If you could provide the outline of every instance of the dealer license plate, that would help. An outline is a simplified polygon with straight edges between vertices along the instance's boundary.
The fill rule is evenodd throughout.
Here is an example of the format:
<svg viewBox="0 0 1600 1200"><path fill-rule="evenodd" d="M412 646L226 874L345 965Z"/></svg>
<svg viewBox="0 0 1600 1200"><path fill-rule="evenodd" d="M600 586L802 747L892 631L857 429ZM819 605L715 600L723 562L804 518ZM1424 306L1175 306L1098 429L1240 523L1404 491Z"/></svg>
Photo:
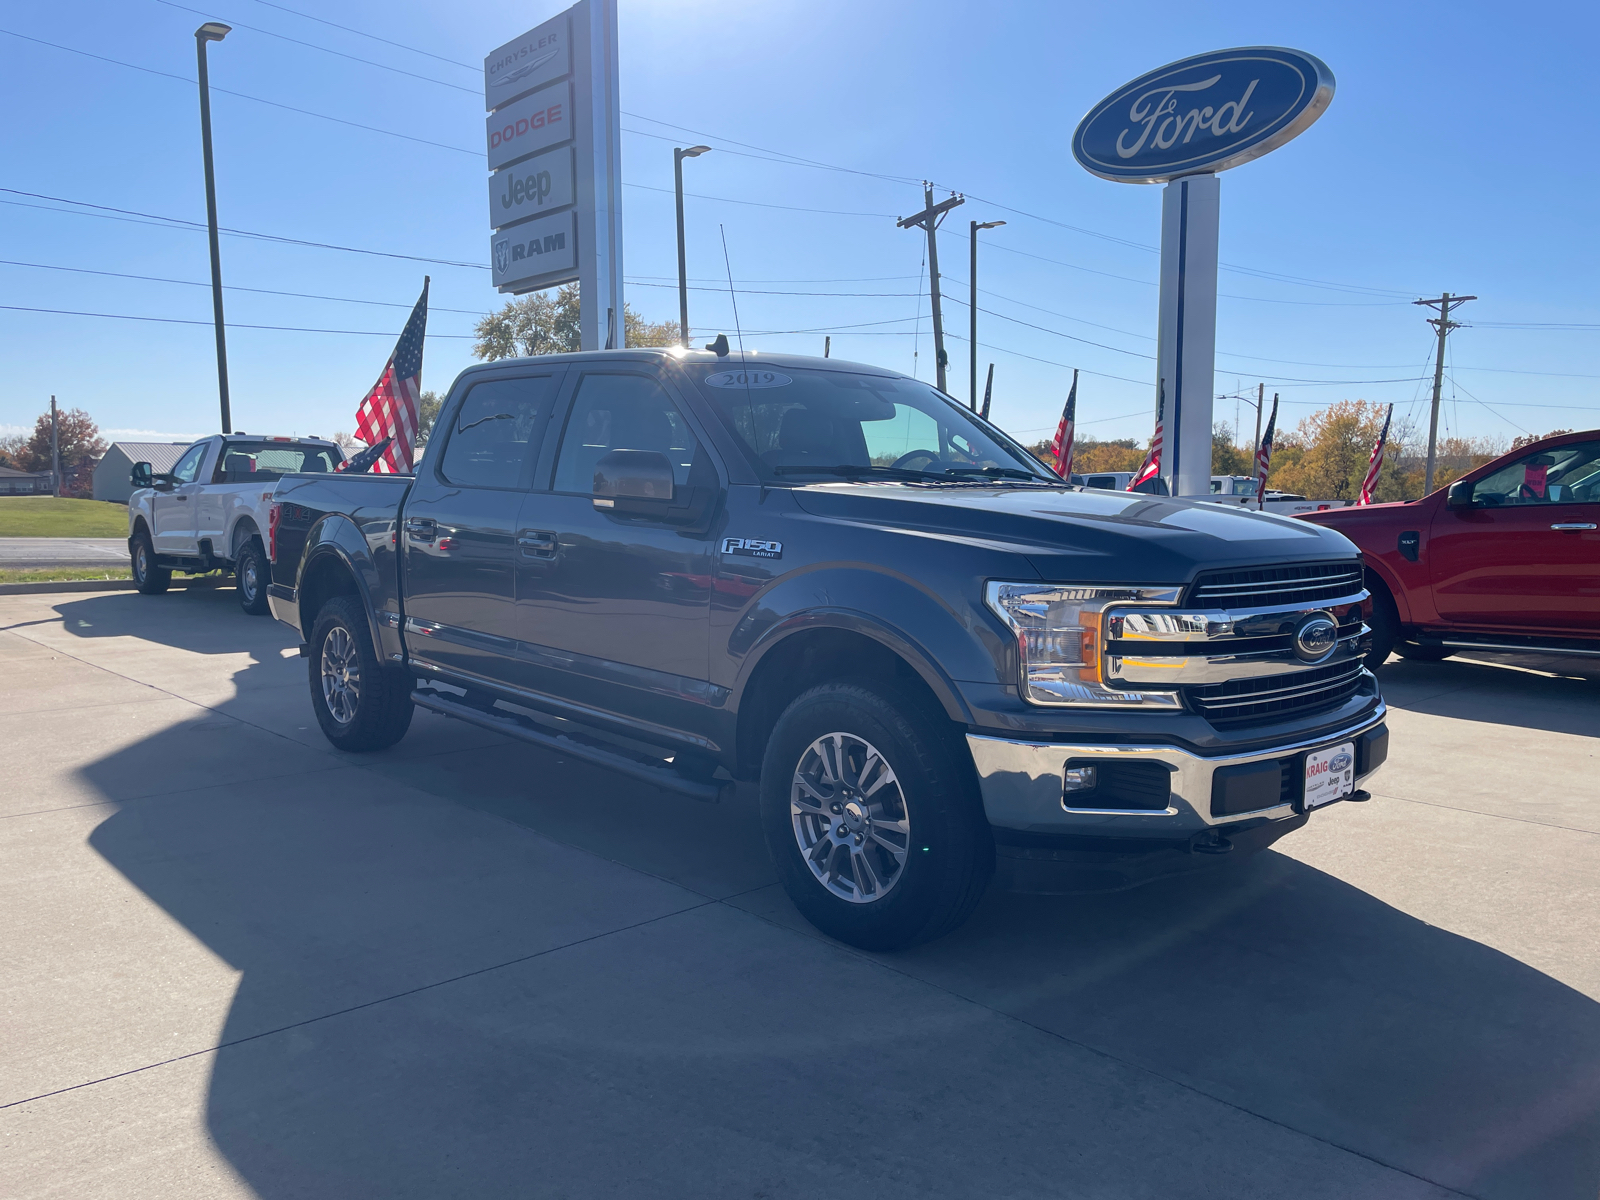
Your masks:
<svg viewBox="0 0 1600 1200"><path fill-rule="evenodd" d="M1304 809L1307 811L1342 798L1354 791L1355 742L1347 742L1312 752L1306 756L1304 782Z"/></svg>

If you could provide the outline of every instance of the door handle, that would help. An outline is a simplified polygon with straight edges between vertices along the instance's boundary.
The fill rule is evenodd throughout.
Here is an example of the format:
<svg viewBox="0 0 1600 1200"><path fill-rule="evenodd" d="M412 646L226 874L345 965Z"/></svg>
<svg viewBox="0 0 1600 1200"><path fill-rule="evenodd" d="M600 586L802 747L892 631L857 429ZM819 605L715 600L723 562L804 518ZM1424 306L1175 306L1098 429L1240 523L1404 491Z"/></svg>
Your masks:
<svg viewBox="0 0 1600 1200"><path fill-rule="evenodd" d="M181 494L174 497L177 501L183 502L187 502L190 496Z"/></svg>
<svg viewBox="0 0 1600 1200"><path fill-rule="evenodd" d="M407 518L404 523L405 532L420 541L432 542L436 534L436 520L429 518Z"/></svg>
<svg viewBox="0 0 1600 1200"><path fill-rule="evenodd" d="M517 537L518 546L522 557L548 561L555 559L559 546L555 532L528 529L519 531Z"/></svg>
<svg viewBox="0 0 1600 1200"><path fill-rule="evenodd" d="M1556 531L1588 531L1597 529L1597 524L1592 522L1569 522L1552 524L1550 528Z"/></svg>

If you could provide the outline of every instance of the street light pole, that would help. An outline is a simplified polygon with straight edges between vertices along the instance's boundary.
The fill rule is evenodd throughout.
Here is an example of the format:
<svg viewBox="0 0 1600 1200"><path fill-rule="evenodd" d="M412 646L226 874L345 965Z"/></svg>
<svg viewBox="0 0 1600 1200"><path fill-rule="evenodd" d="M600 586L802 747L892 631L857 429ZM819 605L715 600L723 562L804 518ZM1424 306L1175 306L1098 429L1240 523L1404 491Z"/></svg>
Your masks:
<svg viewBox="0 0 1600 1200"><path fill-rule="evenodd" d="M970 264L969 268L970 298L969 311L970 321L969 340L970 362L970 406L973 411L978 411L977 370L978 358L977 326L978 322L978 294L977 277L978 243L977 232L1002 226L1007 223L1003 220L982 223L970 221Z"/></svg>
<svg viewBox="0 0 1600 1200"><path fill-rule="evenodd" d="M674 148L674 155L677 241L680 313L680 344L686 349L689 345L685 238L684 223L684 203L682 165L683 159L695 157L709 151L710 147L701 145L688 148Z"/></svg>
<svg viewBox="0 0 1600 1200"><path fill-rule="evenodd" d="M199 89L212 282L221 421L223 434L231 432L231 420L219 247L217 210L215 195L207 61L207 42L222 40L231 30L230 26L217 22L208 22L196 30Z"/></svg>

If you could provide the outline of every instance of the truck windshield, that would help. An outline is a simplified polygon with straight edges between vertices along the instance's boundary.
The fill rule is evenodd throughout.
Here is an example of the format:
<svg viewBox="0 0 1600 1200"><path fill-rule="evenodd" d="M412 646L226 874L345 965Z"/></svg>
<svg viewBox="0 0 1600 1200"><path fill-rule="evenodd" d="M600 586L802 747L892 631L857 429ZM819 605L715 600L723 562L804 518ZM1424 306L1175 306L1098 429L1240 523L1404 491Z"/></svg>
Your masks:
<svg viewBox="0 0 1600 1200"><path fill-rule="evenodd" d="M327 473L343 460L343 455L336 447L311 444L280 443L268 441L229 441L224 447L213 481L217 483L248 483L273 481L285 474L300 472Z"/></svg>
<svg viewBox="0 0 1600 1200"><path fill-rule="evenodd" d="M695 363L684 365L724 424L737 436L762 478L784 480L882 475L923 480L1061 483L1020 446L930 386L908 378L847 371Z"/></svg>

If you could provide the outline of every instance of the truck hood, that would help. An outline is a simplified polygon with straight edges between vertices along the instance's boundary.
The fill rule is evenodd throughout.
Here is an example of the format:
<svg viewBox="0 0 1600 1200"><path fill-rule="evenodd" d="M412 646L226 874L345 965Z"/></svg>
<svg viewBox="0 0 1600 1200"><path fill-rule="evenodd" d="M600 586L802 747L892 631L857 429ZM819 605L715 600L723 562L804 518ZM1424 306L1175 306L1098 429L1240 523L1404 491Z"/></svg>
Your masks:
<svg viewBox="0 0 1600 1200"><path fill-rule="evenodd" d="M1129 493L1091 490L928 486L889 482L816 484L792 489L797 506L813 517L1014 554L1045 580L1100 583L1183 584L1203 570L1355 558L1359 550L1343 535L1299 519L1252 512L1222 505Z"/></svg>

